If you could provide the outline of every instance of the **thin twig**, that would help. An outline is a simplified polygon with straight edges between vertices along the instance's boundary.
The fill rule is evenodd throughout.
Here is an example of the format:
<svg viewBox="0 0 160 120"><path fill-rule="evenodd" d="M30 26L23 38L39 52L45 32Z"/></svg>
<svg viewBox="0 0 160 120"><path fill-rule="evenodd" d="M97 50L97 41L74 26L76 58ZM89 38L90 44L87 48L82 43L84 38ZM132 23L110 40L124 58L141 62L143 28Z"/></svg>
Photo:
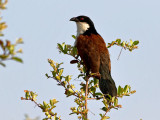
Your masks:
<svg viewBox="0 0 160 120"><path fill-rule="evenodd" d="M89 77L87 75L86 80L85 93L85 109L87 110L88 109L87 106L88 93L88 85ZM88 117L88 110L85 116L86 120Z"/></svg>
<svg viewBox="0 0 160 120"><path fill-rule="evenodd" d="M62 82L58 80L53 77L49 77L52 78L55 80L62 86L67 90L69 90ZM79 98L79 96L75 91L73 88L71 88L75 94L72 94L75 96ZM71 86L69 83L67 84L70 86Z"/></svg>
<svg viewBox="0 0 160 120"><path fill-rule="evenodd" d="M94 113L90 110L89 110L94 116L96 114Z"/></svg>
<svg viewBox="0 0 160 120"><path fill-rule="evenodd" d="M103 120L103 119L106 115L113 107L114 106L109 106L111 107L108 107L107 111L106 111L101 120Z"/></svg>
<svg viewBox="0 0 160 120"><path fill-rule="evenodd" d="M123 49L123 47L122 47L118 57L117 60L119 60L121 54Z"/></svg>
<svg viewBox="0 0 160 120"><path fill-rule="evenodd" d="M33 99L32 98L28 99L21 97L21 100L29 100L34 102L37 106L41 108L40 105L41 104L39 104Z"/></svg>
<svg viewBox="0 0 160 120"><path fill-rule="evenodd" d="M87 98L87 100L98 100L95 98Z"/></svg>

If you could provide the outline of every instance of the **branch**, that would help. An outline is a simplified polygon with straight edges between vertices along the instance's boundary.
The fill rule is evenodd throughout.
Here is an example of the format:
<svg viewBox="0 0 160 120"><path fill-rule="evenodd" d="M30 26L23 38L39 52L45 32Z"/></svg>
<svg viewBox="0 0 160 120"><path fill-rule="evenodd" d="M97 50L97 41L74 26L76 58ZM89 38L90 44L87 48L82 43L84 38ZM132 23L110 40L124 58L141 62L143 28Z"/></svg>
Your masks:
<svg viewBox="0 0 160 120"><path fill-rule="evenodd" d="M25 90L24 89L25 94L25 98L23 97L21 97L21 100L28 100L33 101L36 105L37 106L42 109L43 113L44 111L47 118L42 119L44 120L53 119L54 117L54 120L61 120L60 117L57 117L57 113L54 113L52 112L53 108L57 107L55 105L58 101L56 99L52 99L50 100L50 104L48 104L44 101L43 100L43 104L38 104L36 101L36 97L39 96L35 93L31 91Z"/></svg>
<svg viewBox="0 0 160 120"><path fill-rule="evenodd" d="M89 77L87 75L86 80L85 93L85 108L87 111L85 117L87 120L88 116L88 110L87 106L88 94L88 85Z"/></svg>

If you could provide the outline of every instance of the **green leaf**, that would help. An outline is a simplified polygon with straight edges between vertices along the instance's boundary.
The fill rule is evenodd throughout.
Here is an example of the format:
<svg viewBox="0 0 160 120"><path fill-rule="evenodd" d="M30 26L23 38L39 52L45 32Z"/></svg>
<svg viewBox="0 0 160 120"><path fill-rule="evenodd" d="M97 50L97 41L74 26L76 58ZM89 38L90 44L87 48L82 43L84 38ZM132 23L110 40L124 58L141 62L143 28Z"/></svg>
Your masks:
<svg viewBox="0 0 160 120"><path fill-rule="evenodd" d="M100 120L104 120L109 119L111 118L109 116L105 116Z"/></svg>
<svg viewBox="0 0 160 120"><path fill-rule="evenodd" d="M36 101L37 94L33 94L32 98L33 98L34 101Z"/></svg>
<svg viewBox="0 0 160 120"><path fill-rule="evenodd" d="M61 80L60 76L57 76L54 78L60 81Z"/></svg>
<svg viewBox="0 0 160 120"><path fill-rule="evenodd" d="M0 66L1 64L3 67L7 67L6 66L4 63L0 62Z"/></svg>
<svg viewBox="0 0 160 120"><path fill-rule="evenodd" d="M31 91L30 93L33 98L34 93Z"/></svg>
<svg viewBox="0 0 160 120"><path fill-rule="evenodd" d="M53 78L54 77L55 77L57 73L55 72L57 71L52 71Z"/></svg>
<svg viewBox="0 0 160 120"><path fill-rule="evenodd" d="M97 96L99 95L102 96L102 93L98 92L94 94Z"/></svg>
<svg viewBox="0 0 160 120"><path fill-rule="evenodd" d="M49 76L46 72L45 76L48 78L49 78Z"/></svg>
<svg viewBox="0 0 160 120"><path fill-rule="evenodd" d="M104 115L100 114L98 114L102 117Z"/></svg>
<svg viewBox="0 0 160 120"><path fill-rule="evenodd" d="M134 41L133 43L134 45L138 45L139 43L138 39L137 41Z"/></svg>
<svg viewBox="0 0 160 120"><path fill-rule="evenodd" d="M117 106L118 104L118 99L116 97L114 100L114 106Z"/></svg>
<svg viewBox="0 0 160 120"><path fill-rule="evenodd" d="M76 39L76 36L74 35L71 36L75 39Z"/></svg>
<svg viewBox="0 0 160 120"><path fill-rule="evenodd" d="M49 114L49 112L45 112L45 115L48 116Z"/></svg>
<svg viewBox="0 0 160 120"><path fill-rule="evenodd" d="M124 47L126 43L123 41L121 44L122 47Z"/></svg>
<svg viewBox="0 0 160 120"><path fill-rule="evenodd" d="M72 83L70 86L73 90L75 87Z"/></svg>
<svg viewBox="0 0 160 120"><path fill-rule="evenodd" d="M131 92L131 87L129 85L129 92Z"/></svg>
<svg viewBox="0 0 160 120"><path fill-rule="evenodd" d="M105 107L101 108L101 109L106 112L108 110L106 109L108 108Z"/></svg>
<svg viewBox="0 0 160 120"><path fill-rule="evenodd" d="M43 102L44 108L47 108L48 106L46 102L44 100Z"/></svg>
<svg viewBox="0 0 160 120"><path fill-rule="evenodd" d="M116 41L118 44L119 46L121 42L121 39L117 39Z"/></svg>
<svg viewBox="0 0 160 120"><path fill-rule="evenodd" d="M55 104L59 102L55 99L52 99L53 104Z"/></svg>
<svg viewBox="0 0 160 120"><path fill-rule="evenodd" d="M57 44L60 51L61 51L62 53L63 49L62 45L58 43L59 44Z"/></svg>
<svg viewBox="0 0 160 120"><path fill-rule="evenodd" d="M20 49L16 52L19 53L23 53L23 51L24 50Z"/></svg>
<svg viewBox="0 0 160 120"><path fill-rule="evenodd" d="M4 34L0 33L0 36L4 36Z"/></svg>
<svg viewBox="0 0 160 120"><path fill-rule="evenodd" d="M94 79L94 85L98 84L99 80L95 78Z"/></svg>
<svg viewBox="0 0 160 120"><path fill-rule="evenodd" d="M0 55L0 59L4 59L3 60L8 58L10 56L8 55Z"/></svg>
<svg viewBox="0 0 160 120"><path fill-rule="evenodd" d="M9 49L10 54L14 54L15 46L16 45L13 45L9 46L8 51Z"/></svg>
<svg viewBox="0 0 160 120"><path fill-rule="evenodd" d="M22 44L23 43L23 39L21 38L20 38L16 40L16 44Z"/></svg>
<svg viewBox="0 0 160 120"><path fill-rule="evenodd" d="M111 100L111 102L114 102L115 98L116 97L112 97Z"/></svg>
<svg viewBox="0 0 160 120"><path fill-rule="evenodd" d="M123 94L124 90L122 87L120 91L122 92L119 94Z"/></svg>
<svg viewBox="0 0 160 120"><path fill-rule="evenodd" d="M72 95L74 92L70 87L68 90Z"/></svg>
<svg viewBox="0 0 160 120"><path fill-rule="evenodd" d="M71 51L71 55L73 56L77 55L77 48L75 47L73 47Z"/></svg>
<svg viewBox="0 0 160 120"><path fill-rule="evenodd" d="M29 91L28 90L25 94L26 99L29 99L30 95Z"/></svg>
<svg viewBox="0 0 160 120"><path fill-rule="evenodd" d="M118 95L121 95L121 86L118 87L118 93L117 91Z"/></svg>
<svg viewBox="0 0 160 120"><path fill-rule="evenodd" d="M127 92L129 88L129 86L127 84L124 88L124 93L128 93Z"/></svg>
<svg viewBox="0 0 160 120"><path fill-rule="evenodd" d="M23 63L23 60L21 58L17 57L12 57L11 59L21 63Z"/></svg>
<svg viewBox="0 0 160 120"><path fill-rule="evenodd" d="M63 70L62 68L59 72L59 76L61 76L63 72Z"/></svg>
<svg viewBox="0 0 160 120"><path fill-rule="evenodd" d="M86 75L83 74L79 74L78 77L79 78Z"/></svg>
<svg viewBox="0 0 160 120"><path fill-rule="evenodd" d="M95 95L95 93L96 89L93 85L90 89L93 94Z"/></svg>
<svg viewBox="0 0 160 120"><path fill-rule="evenodd" d="M71 76L69 75L65 77L65 81L70 82L71 78Z"/></svg>
<svg viewBox="0 0 160 120"><path fill-rule="evenodd" d="M130 41L130 45L133 45L133 41L131 39Z"/></svg>
<svg viewBox="0 0 160 120"><path fill-rule="evenodd" d="M53 106L54 105L53 100L50 100L50 105Z"/></svg>

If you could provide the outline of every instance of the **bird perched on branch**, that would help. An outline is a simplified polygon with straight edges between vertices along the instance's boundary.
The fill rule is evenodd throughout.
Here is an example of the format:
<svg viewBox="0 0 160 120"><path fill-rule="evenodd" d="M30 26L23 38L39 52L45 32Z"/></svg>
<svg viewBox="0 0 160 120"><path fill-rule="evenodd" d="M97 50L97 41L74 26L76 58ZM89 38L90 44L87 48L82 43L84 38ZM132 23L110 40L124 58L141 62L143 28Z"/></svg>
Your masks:
<svg viewBox="0 0 160 120"><path fill-rule="evenodd" d="M95 77L99 79L99 86L102 93L106 95L108 94L112 96L112 97L117 95L117 89L114 80L112 79L111 72L111 65L109 52L103 39L97 32L94 26L94 24L90 18L86 16L77 16L79 17L74 17L69 20L72 21L76 22L77 28L77 37L75 43L75 47L77 47L78 53L83 61L88 74L89 76L89 72L90 72L95 74Z"/></svg>

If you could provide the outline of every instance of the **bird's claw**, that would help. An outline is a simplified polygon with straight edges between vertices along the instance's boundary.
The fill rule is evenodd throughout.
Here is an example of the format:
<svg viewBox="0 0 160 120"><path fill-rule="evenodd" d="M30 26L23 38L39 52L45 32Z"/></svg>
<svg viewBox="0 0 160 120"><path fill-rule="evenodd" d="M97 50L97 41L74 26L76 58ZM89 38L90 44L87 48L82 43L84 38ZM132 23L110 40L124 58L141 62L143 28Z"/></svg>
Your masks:
<svg viewBox="0 0 160 120"><path fill-rule="evenodd" d="M92 73L87 76L89 77L93 77L99 79L101 78L101 74L98 72L96 73Z"/></svg>

